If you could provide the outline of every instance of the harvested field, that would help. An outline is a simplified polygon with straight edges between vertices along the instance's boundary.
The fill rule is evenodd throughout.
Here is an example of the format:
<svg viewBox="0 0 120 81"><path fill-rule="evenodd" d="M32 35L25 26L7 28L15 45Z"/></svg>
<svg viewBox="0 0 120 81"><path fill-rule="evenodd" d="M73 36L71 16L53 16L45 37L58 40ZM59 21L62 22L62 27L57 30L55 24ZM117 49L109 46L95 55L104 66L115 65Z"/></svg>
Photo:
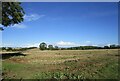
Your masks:
<svg viewBox="0 0 120 81"><path fill-rule="evenodd" d="M8 79L48 79L88 79L117 79L118 75L118 57L119 57L118 53L118 49L112 49L90 50L55 50L51 51L47 50L45 51L41 51L38 49L31 49L23 52L19 52L19 55L11 55L15 53L3 53L3 58L5 59L2 59L3 78ZM10 56L7 58L5 57L9 55L10 54Z"/></svg>

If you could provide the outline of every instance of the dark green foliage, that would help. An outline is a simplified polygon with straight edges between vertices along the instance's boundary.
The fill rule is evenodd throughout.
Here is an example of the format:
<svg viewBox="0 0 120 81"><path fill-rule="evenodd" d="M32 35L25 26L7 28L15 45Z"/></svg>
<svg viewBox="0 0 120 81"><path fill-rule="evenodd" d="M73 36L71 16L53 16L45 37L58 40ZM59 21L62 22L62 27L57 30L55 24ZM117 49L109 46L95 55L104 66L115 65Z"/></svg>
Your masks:
<svg viewBox="0 0 120 81"><path fill-rule="evenodd" d="M24 20L23 18L24 14L24 10L23 9L20 5L22 3L18 2L2 2L2 25L6 27L12 25L20 23Z"/></svg>
<svg viewBox="0 0 120 81"><path fill-rule="evenodd" d="M59 48L60 47L56 46L55 45L54 50L59 50Z"/></svg>
<svg viewBox="0 0 120 81"><path fill-rule="evenodd" d="M0 49L8 51L25 51L29 49L34 49L38 47L34 47L24 48L17 48L7 47L4 47L0 48Z"/></svg>
<svg viewBox="0 0 120 81"><path fill-rule="evenodd" d="M110 45L110 48L115 48L117 46L113 44L114 45Z"/></svg>
<svg viewBox="0 0 120 81"><path fill-rule="evenodd" d="M65 48L61 48L61 50L83 50L96 49L113 49L120 48L120 45L117 45L113 44L113 45L101 47L95 46L84 46L72 47Z"/></svg>
<svg viewBox="0 0 120 81"><path fill-rule="evenodd" d="M4 47L2 47L2 50L6 50L6 48Z"/></svg>
<svg viewBox="0 0 120 81"><path fill-rule="evenodd" d="M109 49L109 46L104 46L104 49Z"/></svg>
<svg viewBox="0 0 120 81"><path fill-rule="evenodd" d="M46 50L47 48L47 44L43 42L39 45L40 50Z"/></svg>
<svg viewBox="0 0 120 81"><path fill-rule="evenodd" d="M111 49L120 48L120 46L118 45L112 44L114 45L110 45L110 47Z"/></svg>
<svg viewBox="0 0 120 81"><path fill-rule="evenodd" d="M117 48L120 48L120 45L117 45Z"/></svg>
<svg viewBox="0 0 120 81"><path fill-rule="evenodd" d="M53 48L54 50L53 45L48 45L48 49L51 50L53 50Z"/></svg>
<svg viewBox="0 0 120 81"><path fill-rule="evenodd" d="M26 48L14 49L11 51L25 51L30 49L34 49L38 47L28 47L30 48Z"/></svg>
<svg viewBox="0 0 120 81"><path fill-rule="evenodd" d="M75 47L63 48L61 49L72 50L82 50L95 49L102 49L102 47L92 46L77 46L79 47Z"/></svg>
<svg viewBox="0 0 120 81"><path fill-rule="evenodd" d="M27 49L34 49L38 47L36 47L30 47Z"/></svg>
<svg viewBox="0 0 120 81"><path fill-rule="evenodd" d="M12 51L12 48L11 47L7 47L6 50L7 51Z"/></svg>

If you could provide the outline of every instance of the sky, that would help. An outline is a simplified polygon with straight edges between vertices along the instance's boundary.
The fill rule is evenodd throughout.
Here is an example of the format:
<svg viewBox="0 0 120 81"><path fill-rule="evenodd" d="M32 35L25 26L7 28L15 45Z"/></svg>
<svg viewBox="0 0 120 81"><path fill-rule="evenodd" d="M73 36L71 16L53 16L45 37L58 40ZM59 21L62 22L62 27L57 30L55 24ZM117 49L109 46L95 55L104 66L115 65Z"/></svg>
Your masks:
<svg viewBox="0 0 120 81"><path fill-rule="evenodd" d="M48 44L56 45L60 47L78 46L91 45L96 46L100 46L114 44L118 44L118 4L114 2L23 2L21 5L25 11L24 20L22 23L18 24L5 28L4 29L6 30L2 31L2 44L3 46L20 47L29 47L36 46L38 47L41 42L44 42Z"/></svg>

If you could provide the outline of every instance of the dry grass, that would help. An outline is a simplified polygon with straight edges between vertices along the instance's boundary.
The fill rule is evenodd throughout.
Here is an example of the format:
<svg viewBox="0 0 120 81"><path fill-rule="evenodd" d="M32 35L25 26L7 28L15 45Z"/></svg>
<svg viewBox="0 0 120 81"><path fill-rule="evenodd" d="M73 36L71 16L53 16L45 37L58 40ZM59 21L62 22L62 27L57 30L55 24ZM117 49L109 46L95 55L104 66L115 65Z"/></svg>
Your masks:
<svg viewBox="0 0 120 81"><path fill-rule="evenodd" d="M56 50L52 51L44 50L46 51L41 51L38 49L30 49L32 50L28 50L21 53L26 54L26 56L14 56L10 58L6 59L3 60L3 72L7 73L2 77L7 78L34 78L34 75L39 74L41 74L41 72L48 73L48 72L52 73L52 72L56 73L57 72L62 72L62 73L66 72L81 75L81 71L83 75L88 78L91 78L92 76L93 75L97 78L101 77L103 76L99 76L99 77L94 74L91 74L98 70L102 69L100 68L104 68L109 64L107 63L111 63L111 65L114 61L114 63L118 61L118 50L116 49L104 50L106 49L100 50ZM26 72L27 75L26 75L21 72ZM41 75L38 75L40 76L36 78L41 78ZM110 77L106 75L108 74L105 75L108 77ZM101 75L103 74L98 74ZM91 76L89 76L90 74ZM113 78L115 78L114 76ZM116 69L116 66L115 67ZM89 73L86 73L87 72Z"/></svg>

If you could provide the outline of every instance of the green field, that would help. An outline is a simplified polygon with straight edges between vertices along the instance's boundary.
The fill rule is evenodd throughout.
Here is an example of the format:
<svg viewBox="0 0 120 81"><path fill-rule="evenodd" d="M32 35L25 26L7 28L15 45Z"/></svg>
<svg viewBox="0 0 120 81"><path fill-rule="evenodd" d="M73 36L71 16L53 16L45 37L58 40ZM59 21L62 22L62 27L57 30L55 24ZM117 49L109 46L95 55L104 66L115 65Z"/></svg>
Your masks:
<svg viewBox="0 0 120 81"><path fill-rule="evenodd" d="M3 78L6 79L117 79L118 77L118 57L119 57L118 53L118 49L109 49L91 50L55 50L51 51L49 50L41 51L38 49L32 49L19 53L4 53L3 56L2 62Z"/></svg>

